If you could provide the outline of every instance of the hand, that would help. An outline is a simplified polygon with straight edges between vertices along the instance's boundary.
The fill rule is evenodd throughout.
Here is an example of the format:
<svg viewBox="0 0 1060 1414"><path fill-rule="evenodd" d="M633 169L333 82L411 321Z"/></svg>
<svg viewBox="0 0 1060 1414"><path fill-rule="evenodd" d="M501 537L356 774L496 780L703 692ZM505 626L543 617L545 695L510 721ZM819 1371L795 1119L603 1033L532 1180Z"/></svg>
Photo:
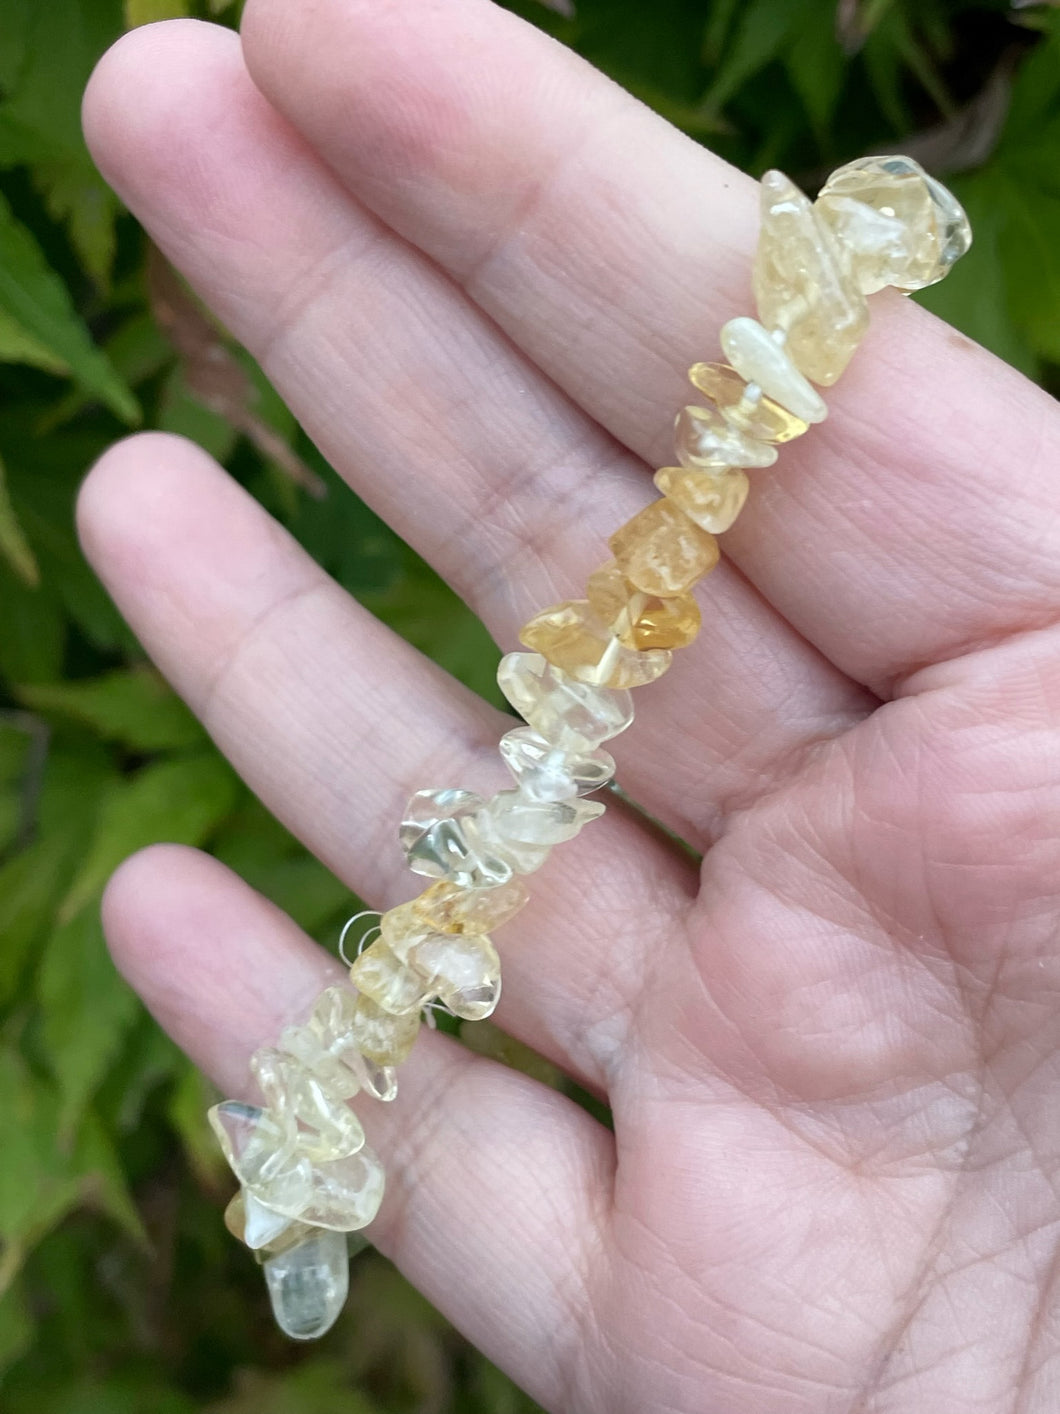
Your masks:
<svg viewBox="0 0 1060 1414"><path fill-rule="evenodd" d="M702 594L704 631L667 677L637 696L638 722L615 744L621 782L649 813L704 852L703 869L617 805L532 879L533 904L499 935L506 985L497 1020L614 1107L614 1136L565 1097L433 1034L419 1040L395 1105L365 1111L370 1137L388 1165L390 1191L370 1236L470 1337L551 1410L701 1414L930 1414L1055 1411L1060 1403L1060 954L1057 937L1060 878L1060 415L1045 394L906 301L876 298L873 331L830 401L831 417L763 473ZM100 166L164 250L263 365L335 467L471 601L505 649L530 613L573 591L606 555L605 536L649 499L690 361L713 356L720 323L748 310L756 189L566 52L484 0L249 0L243 38L189 21L135 31L103 60L86 97L86 131ZM501 786L493 746L506 723L373 620L199 450L173 439L146 435L114 448L90 474L78 509L87 552L148 649L260 797L353 889L384 908L415 892L394 838L405 797L423 785ZM105 922L118 963L164 1026L229 1095L248 1091L247 1055L304 1012L338 967L265 900L206 856L162 846L128 861L106 893Z"/></svg>

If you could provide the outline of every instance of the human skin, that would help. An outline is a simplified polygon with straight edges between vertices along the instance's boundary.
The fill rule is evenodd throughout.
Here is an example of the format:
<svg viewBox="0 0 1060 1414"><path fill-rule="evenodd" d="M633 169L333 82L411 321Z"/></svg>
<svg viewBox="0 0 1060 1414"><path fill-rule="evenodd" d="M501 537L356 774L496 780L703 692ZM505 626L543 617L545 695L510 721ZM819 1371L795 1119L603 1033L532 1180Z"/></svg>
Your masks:
<svg viewBox="0 0 1060 1414"><path fill-rule="evenodd" d="M1060 412L1038 388L922 311L890 293L873 298L874 327L830 401L831 417L754 477L751 500L699 594L705 627L667 677L637 695L637 723L614 744L622 784L646 811L703 852L702 867L618 804L532 878L533 903L498 935L506 979L497 1021L611 1104L613 1135L564 1096L433 1033L419 1039L395 1104L363 1111L390 1178L372 1240L483 1350L550 1410L595 1414L1044 1414L1060 1407L1060 948L1060 480ZM649 499L690 362L715 356L720 323L749 309L755 186L536 31L480 0L249 0L242 36L183 21L133 31L102 60L85 97L85 132L101 169L177 267L258 359L342 477L452 582L507 650L532 611L572 593L606 556L605 537ZM493 749L505 719L368 616L203 451L152 433L114 446L87 476L78 512L85 550L143 643L259 797L349 886L381 908L411 896L394 828L409 792L430 785L501 786ZM116 962L169 1033L230 1096L248 1095L247 1060L340 972L288 918L214 860L162 845L124 863L103 902Z"/></svg>

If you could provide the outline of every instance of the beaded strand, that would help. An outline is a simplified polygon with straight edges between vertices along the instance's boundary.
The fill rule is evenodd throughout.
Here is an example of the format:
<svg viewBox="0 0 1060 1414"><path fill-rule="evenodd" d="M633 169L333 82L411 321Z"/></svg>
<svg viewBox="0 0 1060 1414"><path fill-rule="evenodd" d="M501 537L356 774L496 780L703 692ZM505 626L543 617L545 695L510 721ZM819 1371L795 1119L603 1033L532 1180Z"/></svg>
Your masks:
<svg viewBox="0 0 1060 1414"><path fill-rule="evenodd" d="M535 615L519 633L525 649L503 657L497 674L502 693L527 724L506 732L498 748L515 784L487 800L462 789L426 789L412 795L398 835L411 871L434 880L418 897L384 912L349 968L350 985L331 986L319 997L309 1018L254 1054L249 1065L265 1104L226 1101L211 1108L209 1119L240 1187L225 1213L228 1226L262 1261L276 1320L291 1338L313 1339L331 1328L348 1289L348 1238L373 1221L382 1199L385 1173L349 1103L361 1091L386 1102L397 1095L397 1067L409 1056L427 1008L439 1004L464 1021L491 1015L502 991L500 961L490 936L529 901L523 878L542 867L552 849L604 813L604 805L586 798L614 779L615 763L602 746L634 721L632 690L658 678L699 632L700 612L691 590L720 560L716 536L732 526L749 495L748 471L775 463L778 447L826 418L826 405L814 385L830 387L840 376L868 328L867 295L888 286L909 292L940 281L972 242L967 218L955 198L909 157L862 158L835 171L813 204L780 172L768 172L761 182L761 230L752 279L759 318L735 317L719 331L726 363L696 363L688 376L707 402L686 406L676 418L676 462L655 472L657 498L609 537L612 558L589 576L584 599L566 600Z"/></svg>

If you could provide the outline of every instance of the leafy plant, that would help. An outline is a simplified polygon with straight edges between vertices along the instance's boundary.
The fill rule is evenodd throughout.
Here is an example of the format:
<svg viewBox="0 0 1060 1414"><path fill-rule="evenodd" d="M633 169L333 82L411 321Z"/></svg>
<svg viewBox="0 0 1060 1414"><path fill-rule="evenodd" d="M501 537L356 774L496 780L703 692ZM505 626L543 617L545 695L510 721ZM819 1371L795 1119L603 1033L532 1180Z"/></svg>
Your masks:
<svg viewBox="0 0 1060 1414"><path fill-rule="evenodd" d="M95 60L125 27L188 13L235 23L240 6L224 0L0 0L0 1116L0 1383L11 1414L287 1411L454 1409L510 1414L533 1407L374 1255L356 1263L350 1313L319 1350L297 1351L269 1332L258 1273L224 1233L218 1217L229 1188L202 1120L209 1090L114 973L101 936L97 905L108 872L131 850L158 839L209 847L328 946L354 905L343 887L252 799L144 656L83 561L73 532L72 503L83 471L114 438L139 425L195 435L366 605L481 693L491 695L495 651L480 624L426 566L338 482L246 355L225 345L210 381L202 376L203 347L219 339L93 169L79 134L78 97ZM810 185L833 165L866 150L901 147L947 174L974 218L979 254L924 300L962 329L1056 390L1060 365L1060 18L1054 8L989 0L576 0L512 0L511 7L571 45L693 135L751 172L779 164ZM544 1064L484 1029L473 1044L527 1068Z"/></svg>

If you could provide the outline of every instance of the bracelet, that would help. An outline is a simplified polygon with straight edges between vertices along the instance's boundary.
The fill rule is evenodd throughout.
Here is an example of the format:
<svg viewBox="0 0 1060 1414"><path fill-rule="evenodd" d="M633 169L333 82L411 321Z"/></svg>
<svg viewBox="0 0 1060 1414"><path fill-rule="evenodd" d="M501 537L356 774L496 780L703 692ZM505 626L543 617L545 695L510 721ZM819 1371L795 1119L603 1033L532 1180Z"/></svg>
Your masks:
<svg viewBox="0 0 1060 1414"><path fill-rule="evenodd" d="M499 751L515 782L488 800L463 789L420 789L408 804L398 835L411 870L434 880L418 897L376 916L349 968L350 984L328 987L304 1024L284 1029L276 1045L255 1051L249 1066L265 1103L259 1106L226 1100L210 1109L209 1119L240 1188L225 1212L227 1225L261 1260L276 1321L294 1339L313 1339L330 1328L347 1298L350 1239L375 1218L384 1190L384 1171L348 1101L361 1092L387 1102L397 1094L396 1067L408 1056L425 1015L438 1006L467 1021L489 1017L501 996L501 963L490 936L529 900L523 877L542 867L553 846L572 838L605 807L587 797L612 781L616 764L602 746L632 725L631 690L659 677L700 628L700 610L690 590L720 559L716 536L733 525L749 493L747 470L772 466L782 445L828 415L816 387L835 384L868 328L866 296L889 285L907 293L939 281L971 244L970 226L957 200L908 156L881 156L854 161L834 172L813 204L781 172L768 172L761 181L761 230L752 279L759 318L735 317L719 333L727 363L696 363L688 376L707 401L686 407L676 416L676 462L655 472L656 499L610 536L611 559L589 576L584 599L566 601L536 614L520 631L525 650L504 655L497 674L502 693L526 722L503 735Z"/></svg>

